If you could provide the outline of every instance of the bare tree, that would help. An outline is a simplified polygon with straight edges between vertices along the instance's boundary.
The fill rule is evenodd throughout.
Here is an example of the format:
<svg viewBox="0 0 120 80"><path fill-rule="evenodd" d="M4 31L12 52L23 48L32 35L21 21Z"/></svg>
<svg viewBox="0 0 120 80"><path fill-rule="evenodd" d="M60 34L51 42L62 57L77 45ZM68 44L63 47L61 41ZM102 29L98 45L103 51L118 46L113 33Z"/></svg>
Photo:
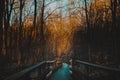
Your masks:
<svg viewBox="0 0 120 80"><path fill-rule="evenodd" d="M117 42L118 42L117 39L117 32L116 19L117 5L117 0L111 0L111 4L110 2L111 6L111 10L112 16L112 23L113 37L114 47L115 59L114 57L115 61L116 62L118 63L119 62L118 59L119 59L118 55Z"/></svg>
<svg viewBox="0 0 120 80"><path fill-rule="evenodd" d="M4 26L3 21L5 9L5 0L0 0L0 13L1 11L0 18L0 66L4 65L1 63L4 63L2 59L3 59L3 55L2 51L3 45L3 24ZM1 69L1 71L2 71L2 70Z"/></svg>
<svg viewBox="0 0 120 80"><path fill-rule="evenodd" d="M20 13L19 20L19 45L21 56L22 65L24 62L24 55L23 51L24 53L23 42L22 44L23 40L23 33L22 35L23 31L23 30L22 26L23 28L22 18L23 14L22 16L23 9L25 2L26 1L20 0L20 5L19 9Z"/></svg>
<svg viewBox="0 0 120 80"><path fill-rule="evenodd" d="M40 16L40 41L41 39L40 44L41 49L40 47L41 51L40 49L41 52L39 53L42 54L42 60L45 60L44 48L45 44L44 33L44 16L45 4L45 0L42 0L41 15Z"/></svg>
<svg viewBox="0 0 120 80"><path fill-rule="evenodd" d="M36 26L36 22L37 10L37 4L36 0L34 0L34 24L33 22L34 26L35 28Z"/></svg>

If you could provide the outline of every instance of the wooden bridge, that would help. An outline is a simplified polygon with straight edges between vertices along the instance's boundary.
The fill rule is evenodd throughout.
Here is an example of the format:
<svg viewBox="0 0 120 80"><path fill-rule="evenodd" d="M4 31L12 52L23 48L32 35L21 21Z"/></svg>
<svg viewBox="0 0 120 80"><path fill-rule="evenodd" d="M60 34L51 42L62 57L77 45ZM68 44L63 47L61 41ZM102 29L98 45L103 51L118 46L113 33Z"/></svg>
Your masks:
<svg viewBox="0 0 120 80"><path fill-rule="evenodd" d="M78 60L71 60L67 63L61 63L63 62L59 63L61 62L55 60L51 61L43 61L39 63L25 69L8 77L5 79L3 80L119 80L120 78L120 69L110 67L101 65L94 64Z"/></svg>

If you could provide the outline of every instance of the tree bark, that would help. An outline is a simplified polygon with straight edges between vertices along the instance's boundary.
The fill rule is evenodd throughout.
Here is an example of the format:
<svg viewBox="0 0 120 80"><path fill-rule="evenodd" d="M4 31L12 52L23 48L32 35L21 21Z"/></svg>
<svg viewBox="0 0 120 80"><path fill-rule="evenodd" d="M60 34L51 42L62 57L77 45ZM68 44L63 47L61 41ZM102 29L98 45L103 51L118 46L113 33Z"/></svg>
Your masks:
<svg viewBox="0 0 120 80"><path fill-rule="evenodd" d="M2 58L3 58L2 48L3 46L3 21L5 8L5 0L0 0L0 9L1 7L0 12L1 12L0 15L0 66L2 61L3 62Z"/></svg>
<svg viewBox="0 0 120 80"><path fill-rule="evenodd" d="M117 42L117 29L116 22L116 18L117 4L117 0L111 0L111 6L112 20L112 28L113 32L112 30L113 34L113 42L114 54L115 54L114 57L115 62L118 63L119 61L118 62L119 58L118 55Z"/></svg>
<svg viewBox="0 0 120 80"><path fill-rule="evenodd" d="M84 0L85 4L85 9L86 21L87 27L86 25L87 37L87 44L88 56L88 61L91 62L91 53L90 50L91 52L90 43L91 37L90 33L91 35L90 31L90 27L88 15L87 2L88 1ZM91 72L89 66L87 69L88 74Z"/></svg>
<svg viewBox="0 0 120 80"><path fill-rule="evenodd" d="M34 20L33 25L34 23L34 29L36 26L36 22L37 10L37 4L36 0L34 0Z"/></svg>
<svg viewBox="0 0 120 80"><path fill-rule="evenodd" d="M24 5L25 2L22 0L20 0L20 6L19 10L20 10L19 23L19 45L21 56L21 62L22 66L25 60L24 59L24 55L23 51L24 51L23 45L22 41L23 43L23 30L22 26L23 28L22 17L23 16L22 13Z"/></svg>
<svg viewBox="0 0 120 80"><path fill-rule="evenodd" d="M40 52L41 50L40 54L42 54L42 60L45 60L44 48L45 44L44 35L44 10L45 0L42 0L42 6L41 11L40 24L40 36L41 40L40 38L41 42L40 40L41 49Z"/></svg>

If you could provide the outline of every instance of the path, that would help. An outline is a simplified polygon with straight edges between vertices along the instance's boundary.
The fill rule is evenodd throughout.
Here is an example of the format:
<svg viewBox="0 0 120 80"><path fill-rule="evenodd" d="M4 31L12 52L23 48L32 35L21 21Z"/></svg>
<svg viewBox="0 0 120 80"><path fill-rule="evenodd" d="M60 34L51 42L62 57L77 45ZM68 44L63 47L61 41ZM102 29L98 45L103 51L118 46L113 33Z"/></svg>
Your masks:
<svg viewBox="0 0 120 80"><path fill-rule="evenodd" d="M64 63L63 64L63 65L58 71L54 73L50 79L51 80L73 80L73 78L71 76L70 70L70 66L68 64Z"/></svg>

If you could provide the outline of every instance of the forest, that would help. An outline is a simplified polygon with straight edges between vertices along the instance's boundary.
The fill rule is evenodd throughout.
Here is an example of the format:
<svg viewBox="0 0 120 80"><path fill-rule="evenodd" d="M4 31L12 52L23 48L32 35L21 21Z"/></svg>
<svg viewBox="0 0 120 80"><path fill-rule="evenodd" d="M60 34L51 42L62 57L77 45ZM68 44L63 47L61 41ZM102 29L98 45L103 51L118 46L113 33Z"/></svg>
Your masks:
<svg viewBox="0 0 120 80"><path fill-rule="evenodd" d="M53 60L57 57L62 57L66 59L66 61L72 58L86 61L97 64L108 65L113 66L113 64L116 68L120 68L120 0L0 0L0 77L5 77L18 71L26 67L34 64L41 61L48 60Z"/></svg>

